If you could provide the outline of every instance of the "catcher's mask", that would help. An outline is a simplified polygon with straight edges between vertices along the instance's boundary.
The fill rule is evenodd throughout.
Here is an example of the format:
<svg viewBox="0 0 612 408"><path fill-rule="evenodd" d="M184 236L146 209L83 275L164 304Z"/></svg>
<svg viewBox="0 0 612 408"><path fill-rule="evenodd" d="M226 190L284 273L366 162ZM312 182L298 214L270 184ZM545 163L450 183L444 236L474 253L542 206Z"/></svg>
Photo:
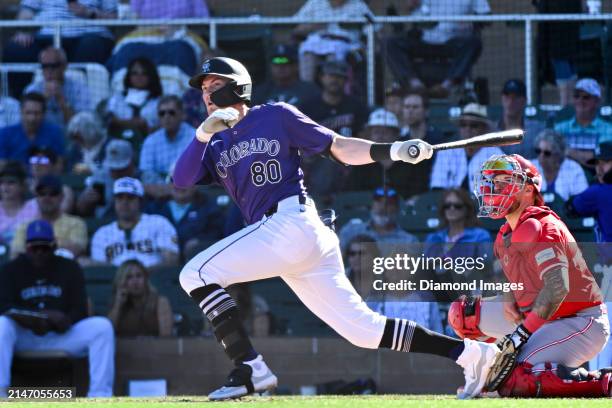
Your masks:
<svg viewBox="0 0 612 408"><path fill-rule="evenodd" d="M211 101L217 106L221 108L227 107L242 102L249 103L251 98L252 80L246 68L239 61L229 58L221 57L217 57L206 60L203 64L201 72L191 78L189 82L190 86L199 90L201 89L202 82L207 75L215 75L226 78L230 80L221 88L210 94Z"/></svg>
<svg viewBox="0 0 612 408"><path fill-rule="evenodd" d="M474 193L478 200L479 208L478 217L502 218L509 212L513 205L517 201L518 195L528 183L534 186L535 205L543 205L544 201L540 193L541 177L536 167L530 162L519 155L494 155L484 162L480 172L476 176L474 184L475 188Z"/></svg>

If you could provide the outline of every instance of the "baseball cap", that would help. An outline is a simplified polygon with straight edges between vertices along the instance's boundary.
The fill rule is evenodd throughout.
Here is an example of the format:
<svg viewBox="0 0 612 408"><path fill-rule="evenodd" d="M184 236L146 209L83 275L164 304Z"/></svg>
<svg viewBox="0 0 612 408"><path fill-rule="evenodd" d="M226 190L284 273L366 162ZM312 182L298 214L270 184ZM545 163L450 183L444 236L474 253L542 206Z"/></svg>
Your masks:
<svg viewBox="0 0 612 408"><path fill-rule="evenodd" d="M595 149L594 153L594 157L586 162L590 165L595 165L598 160L612 160L612 141L608 141L599 143Z"/></svg>
<svg viewBox="0 0 612 408"><path fill-rule="evenodd" d="M125 140L119 139L114 139L107 144L105 151L105 158L103 164L104 167L111 170L117 170L124 169L132 162L133 154L133 149L131 143Z"/></svg>
<svg viewBox="0 0 612 408"><path fill-rule="evenodd" d="M518 79L510 79L506 81L502 89L502 94L515 94L526 98L526 85L522 80Z"/></svg>
<svg viewBox="0 0 612 408"><path fill-rule="evenodd" d="M36 186L35 191L38 193L44 189L48 189L57 194L58 193L62 192L63 184L60 178L54 175L50 175L43 176L38 182Z"/></svg>
<svg viewBox="0 0 612 408"><path fill-rule="evenodd" d="M294 46L283 44L278 44L273 48L271 63L275 65L282 65L289 64L297 62L297 50Z"/></svg>
<svg viewBox="0 0 612 408"><path fill-rule="evenodd" d="M344 77L348 77L349 67L345 62L332 60L333 61L326 61L322 66L322 72L323 74L343 76Z"/></svg>
<svg viewBox="0 0 612 408"><path fill-rule="evenodd" d="M118 178L114 183L113 188L113 195L123 194L127 194L134 195L140 197L144 197L144 189L142 183L137 179L129 177Z"/></svg>
<svg viewBox="0 0 612 408"><path fill-rule="evenodd" d="M53 228L51 224L44 220L35 220L30 223L27 227L26 234L26 243L30 244L35 243L44 243L49 244L55 241Z"/></svg>
<svg viewBox="0 0 612 408"><path fill-rule="evenodd" d="M20 162L12 161L7 161L0 171L0 178L11 178L16 179L20 181L24 181L27 176L26 172L23 166Z"/></svg>
<svg viewBox="0 0 612 408"><path fill-rule="evenodd" d="M390 127L399 129L399 122L395 114L383 108L380 108L373 111L369 116L368 122L366 125L367 127L378 126Z"/></svg>
<svg viewBox="0 0 612 408"><path fill-rule="evenodd" d="M598 98L601 98L601 89L597 81L591 78L583 78L578 81L575 86L575 90L579 90L587 93Z"/></svg>
<svg viewBox="0 0 612 408"><path fill-rule="evenodd" d="M29 164L52 164L56 163L57 159L57 154L53 150L48 147L44 146L33 146L29 151Z"/></svg>

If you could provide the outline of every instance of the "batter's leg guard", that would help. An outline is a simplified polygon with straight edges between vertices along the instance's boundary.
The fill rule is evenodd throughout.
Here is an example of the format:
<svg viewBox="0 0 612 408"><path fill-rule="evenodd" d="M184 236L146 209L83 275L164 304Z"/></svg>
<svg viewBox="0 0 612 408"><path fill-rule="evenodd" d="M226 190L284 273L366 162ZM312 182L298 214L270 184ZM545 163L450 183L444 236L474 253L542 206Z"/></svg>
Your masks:
<svg viewBox="0 0 612 408"><path fill-rule="evenodd" d="M460 338L467 338L492 343L495 339L484 334L479 327L480 322L481 304L482 301L481 296L472 296L468 297L463 294L459 299L453 302L450 307L448 313L448 321L455 332Z"/></svg>
<svg viewBox="0 0 612 408"><path fill-rule="evenodd" d="M252 346L242 322L240 318L236 302L222 287L216 284L210 284L196 289L190 292L190 296L194 299L212 325L214 333L217 339L223 347L228 357L237 363L257 357L256 353Z"/></svg>
<svg viewBox="0 0 612 408"><path fill-rule="evenodd" d="M581 379L571 375L559 376L558 374L569 371L565 370L561 370L561 365L555 374L553 370L553 365L550 363L545 363L543 370L535 369L531 364L525 362L517 364L509 377L498 390L500 396L513 397L610 397L610 387L611 373L607 372L603 372L596 376L591 376Z"/></svg>

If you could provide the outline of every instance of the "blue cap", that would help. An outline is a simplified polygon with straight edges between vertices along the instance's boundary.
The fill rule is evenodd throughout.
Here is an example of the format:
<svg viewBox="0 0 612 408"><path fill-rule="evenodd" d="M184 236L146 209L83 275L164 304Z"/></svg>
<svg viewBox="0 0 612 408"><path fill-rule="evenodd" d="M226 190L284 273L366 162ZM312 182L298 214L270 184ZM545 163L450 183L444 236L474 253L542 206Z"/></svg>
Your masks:
<svg viewBox="0 0 612 408"><path fill-rule="evenodd" d="M43 220L35 220L30 223L27 228L26 235L26 243L41 242L47 243L51 243L55 241L53 227L47 221Z"/></svg>

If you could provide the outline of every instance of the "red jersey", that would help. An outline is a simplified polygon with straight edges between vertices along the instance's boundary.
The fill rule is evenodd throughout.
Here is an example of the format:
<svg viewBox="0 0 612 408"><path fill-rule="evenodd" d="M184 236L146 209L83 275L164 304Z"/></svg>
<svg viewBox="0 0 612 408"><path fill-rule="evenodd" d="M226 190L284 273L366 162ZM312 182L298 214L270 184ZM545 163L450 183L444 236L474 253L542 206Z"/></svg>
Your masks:
<svg viewBox="0 0 612 408"><path fill-rule="evenodd" d="M569 285L569 293L550 320L573 315L581 310L600 304L602 300L599 288L589 269L575 240L565 225L552 210L544 206L530 206L522 212L514 232L507 223L502 226L497 236L494 247L494 253L501 263L504 272L509 282L523 283L523 290L512 291L520 311L527 313L531 310L532 304L543 287L543 277L546 272L554 268L562 267L568 269Z"/></svg>

